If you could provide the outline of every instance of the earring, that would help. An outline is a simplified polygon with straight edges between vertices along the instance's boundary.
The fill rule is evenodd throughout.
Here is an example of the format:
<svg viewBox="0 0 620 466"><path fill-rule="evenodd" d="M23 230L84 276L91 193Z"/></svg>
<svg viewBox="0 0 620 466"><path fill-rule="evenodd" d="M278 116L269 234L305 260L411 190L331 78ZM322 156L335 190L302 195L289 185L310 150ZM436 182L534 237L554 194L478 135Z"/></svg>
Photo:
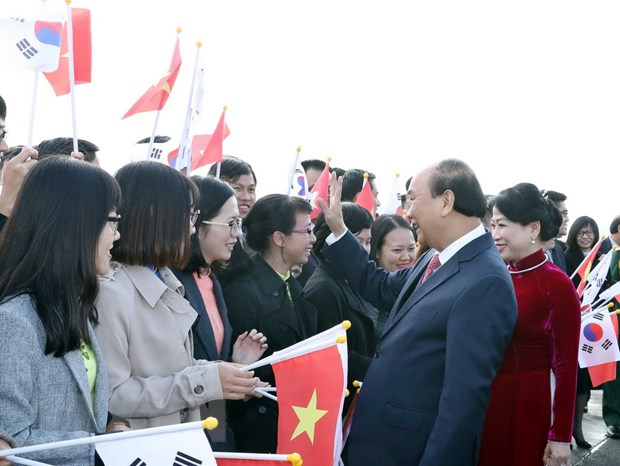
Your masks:
<svg viewBox="0 0 620 466"><path fill-rule="evenodd" d="M531 238L531 242L530 240L531 244L535 244L535 239Z"/></svg>

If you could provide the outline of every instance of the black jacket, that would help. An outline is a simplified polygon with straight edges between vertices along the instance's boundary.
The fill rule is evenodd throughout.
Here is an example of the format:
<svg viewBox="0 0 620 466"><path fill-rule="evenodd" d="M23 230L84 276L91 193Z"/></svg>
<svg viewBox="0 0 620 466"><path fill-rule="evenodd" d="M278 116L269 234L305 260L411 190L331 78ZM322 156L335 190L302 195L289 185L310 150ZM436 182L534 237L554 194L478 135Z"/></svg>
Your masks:
<svg viewBox="0 0 620 466"><path fill-rule="evenodd" d="M254 266L252 270L231 280L224 288L224 297L229 309L229 318L233 328L234 338L248 329L255 328L267 337L268 348L263 357L288 347L318 333L318 318L316 308L303 298L301 286L292 277L287 281L291 296L290 300L287 291L287 285L280 277L258 254L254 259ZM275 453L277 444L277 403L264 397L231 403L230 416L229 420L234 432L238 451L244 452ZM270 365L256 369L255 374L263 380L275 385L274 375Z"/></svg>

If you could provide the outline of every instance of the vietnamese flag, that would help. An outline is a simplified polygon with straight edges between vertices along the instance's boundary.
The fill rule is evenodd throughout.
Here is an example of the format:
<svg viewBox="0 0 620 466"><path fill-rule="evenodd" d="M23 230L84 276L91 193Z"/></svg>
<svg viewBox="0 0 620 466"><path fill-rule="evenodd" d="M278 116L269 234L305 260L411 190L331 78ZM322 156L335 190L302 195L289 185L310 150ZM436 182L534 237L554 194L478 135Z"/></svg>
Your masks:
<svg viewBox="0 0 620 466"><path fill-rule="evenodd" d="M370 184L368 177L368 173L364 173L364 179L362 189L360 193L356 196L355 204L359 205L363 207L369 212L370 212L374 220L376 216L375 202L373 193Z"/></svg>
<svg viewBox="0 0 620 466"><path fill-rule="evenodd" d="M229 129L225 122L225 117L226 107L224 107L219 121L212 135L196 135L192 140L192 158L191 169L192 171L208 164L216 162L221 162L223 158L223 141L230 133Z"/></svg>
<svg viewBox="0 0 620 466"><path fill-rule="evenodd" d="M586 286L588 277L592 269L592 265L601 246L604 238L601 238L587 255L582 262L571 276L571 279L577 275L582 279L577 287L577 294L581 297Z"/></svg>
<svg viewBox="0 0 620 466"><path fill-rule="evenodd" d="M91 83L92 56L92 48L91 21L90 10L82 8L71 8L71 15L73 36L74 83L78 84ZM69 71L69 63L67 29L67 22L65 22L62 30L62 34L58 67L55 71L43 73L53 88L57 96L65 95L70 92Z"/></svg>
<svg viewBox="0 0 620 466"><path fill-rule="evenodd" d="M321 209L316 201L317 198L322 198L325 202L329 203L329 193L330 173L329 160L328 160L323 171L308 195L308 200L311 202L313 209L311 213L311 220L315 220L321 214Z"/></svg>
<svg viewBox="0 0 620 466"><path fill-rule="evenodd" d="M137 113L162 110L166 103L171 92L179 72L182 62L178 36L171 64L169 69L164 76L160 78L158 82L147 90L133 105L122 118L123 119L133 115Z"/></svg>
<svg viewBox="0 0 620 466"><path fill-rule="evenodd" d="M343 404L346 378L344 372L342 359L337 344L332 345L272 364L276 380L279 413L278 422L278 452L294 451L300 454L305 464L313 466L332 466L336 464L340 455L341 425L341 415Z"/></svg>

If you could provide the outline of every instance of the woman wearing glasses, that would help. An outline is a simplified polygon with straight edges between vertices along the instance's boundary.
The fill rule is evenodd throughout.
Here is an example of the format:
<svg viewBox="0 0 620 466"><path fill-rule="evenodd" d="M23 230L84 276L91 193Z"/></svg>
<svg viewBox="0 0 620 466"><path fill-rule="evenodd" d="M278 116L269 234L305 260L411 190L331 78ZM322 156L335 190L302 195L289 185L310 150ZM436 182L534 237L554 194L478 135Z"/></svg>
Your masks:
<svg viewBox="0 0 620 466"><path fill-rule="evenodd" d="M212 400L244 398L258 383L251 373L240 371L237 366L226 362L212 363L204 359L194 360L191 328L197 316L196 312L182 296L182 286L168 267L185 267L190 254L190 236L199 213L194 207L198 199L198 192L193 182L173 169L162 164L145 161L129 164L120 169L115 176L123 192L123 204L119 212L122 217L119 227L121 238L112 251L113 269L102 281L96 305L101 320L95 331L106 359L110 384L109 409L119 416L127 418L132 428L152 427L200 420L200 406Z"/></svg>
<svg viewBox="0 0 620 466"><path fill-rule="evenodd" d="M273 193L258 200L244 221L247 227L247 245L255 252L247 269L234 276L224 287L224 296L229 312L229 318L235 335L243 334L247 329L256 329L269 339L269 347L264 356L288 347L317 333L317 310L303 298L301 287L289 272L292 265L306 263L316 240L310 218L311 206L306 200ZM235 433L237 451L274 453L276 449L277 431L277 403L264 397L231 404L230 423ZM275 384L274 374L269 365L255 370L262 380Z"/></svg>
<svg viewBox="0 0 620 466"><path fill-rule="evenodd" d="M568 249L565 251L566 265L566 271L569 276L573 274L599 239L599 229L597 224L594 219L588 216L581 216L574 221L568 233L566 244ZM584 437L582 426L584 410L585 410L591 394L592 384L587 368L579 368L577 379L577 393L575 405L573 435L578 447L588 449L593 447ZM603 254L599 250L592 266L592 270L598 264ZM576 288L581 281L581 277L577 274L572 280Z"/></svg>
<svg viewBox="0 0 620 466"><path fill-rule="evenodd" d="M0 427L13 438L18 447L91 436L105 431L108 412L108 380L103 356L92 329L99 315L94 304L99 288L97 275L108 274L111 256L109 252L118 236L116 209L120 202L120 190L113 178L101 169L64 158L52 157L35 165L26 178L23 187L0 239L0 317ZM95 449L92 444L25 454L25 458L46 463L67 465L94 465Z"/></svg>
<svg viewBox="0 0 620 466"><path fill-rule="evenodd" d="M248 329L240 335L232 346L232 328L229 322L228 313L217 274L230 258L233 249L241 233L240 228L241 221L234 191L228 184L213 177L191 177L200 192L200 201L198 205L200 212L196 225L196 234L192 235L191 256L185 269L172 269L174 273L184 287L185 297L198 314L197 318L192 327L194 338L194 357L198 359L230 361L245 365L257 361L267 348L266 337L255 329ZM209 433L213 449L220 451L234 451L234 442L232 431L226 432L226 425L222 421L217 429ZM209 412L220 419L225 412L225 402L209 403ZM203 418L208 415L204 411Z"/></svg>

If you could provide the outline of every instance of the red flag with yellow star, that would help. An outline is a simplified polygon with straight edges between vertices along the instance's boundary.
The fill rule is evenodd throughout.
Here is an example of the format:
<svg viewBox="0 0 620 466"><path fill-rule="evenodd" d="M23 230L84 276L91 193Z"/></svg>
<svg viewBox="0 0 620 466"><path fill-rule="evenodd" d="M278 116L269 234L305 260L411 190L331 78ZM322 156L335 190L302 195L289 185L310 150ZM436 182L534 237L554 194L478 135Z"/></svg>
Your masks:
<svg viewBox="0 0 620 466"><path fill-rule="evenodd" d="M182 62L178 36L171 64L167 73L154 85L149 88L127 112L122 118L123 119L133 115L137 113L162 110L165 105L173 87L180 69Z"/></svg>
<svg viewBox="0 0 620 466"><path fill-rule="evenodd" d="M334 466L340 456L341 418L346 378L343 368L342 356L336 344L279 362L272 365L276 380L279 411L278 424L278 452L296 451L300 454L305 464L313 466Z"/></svg>
<svg viewBox="0 0 620 466"><path fill-rule="evenodd" d="M355 203L365 208L372 216L375 220L376 214L374 196L368 177L368 173L364 173L364 179L362 189L360 193L357 196Z"/></svg>

